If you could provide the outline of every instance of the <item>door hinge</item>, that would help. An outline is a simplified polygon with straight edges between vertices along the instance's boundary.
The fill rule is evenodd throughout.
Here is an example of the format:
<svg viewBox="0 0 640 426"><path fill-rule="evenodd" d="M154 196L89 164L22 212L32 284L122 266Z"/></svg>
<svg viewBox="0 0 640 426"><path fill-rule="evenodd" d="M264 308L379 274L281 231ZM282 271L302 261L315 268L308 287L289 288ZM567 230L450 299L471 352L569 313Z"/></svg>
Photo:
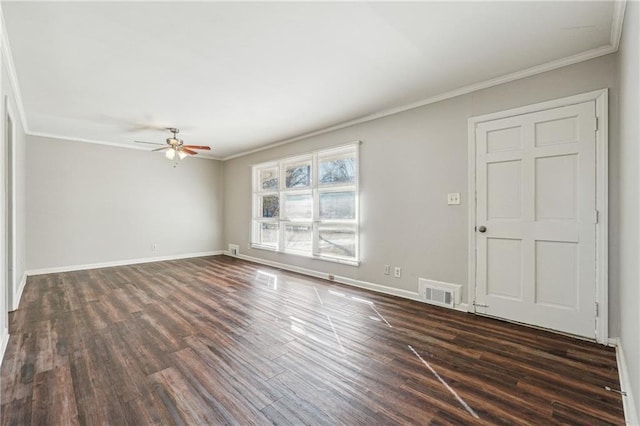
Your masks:
<svg viewBox="0 0 640 426"><path fill-rule="evenodd" d="M599 306L598 302L595 302L595 317L599 317Z"/></svg>
<svg viewBox="0 0 640 426"><path fill-rule="evenodd" d="M599 222L599 212L598 210L594 210L594 216L593 221L594 219L594 224L598 224Z"/></svg>
<svg viewBox="0 0 640 426"><path fill-rule="evenodd" d="M599 121L598 117L594 117L594 131L598 131L599 127Z"/></svg>

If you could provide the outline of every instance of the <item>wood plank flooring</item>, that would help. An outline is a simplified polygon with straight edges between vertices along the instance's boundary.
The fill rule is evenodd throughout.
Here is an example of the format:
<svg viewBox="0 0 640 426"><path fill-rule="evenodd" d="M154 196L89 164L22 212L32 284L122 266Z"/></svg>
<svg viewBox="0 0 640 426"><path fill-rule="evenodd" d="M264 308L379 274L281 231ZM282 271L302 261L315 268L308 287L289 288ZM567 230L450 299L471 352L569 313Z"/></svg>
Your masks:
<svg viewBox="0 0 640 426"><path fill-rule="evenodd" d="M29 277L19 309L10 315L11 336L1 371L1 424L6 425L130 425L279 424L285 425L498 424L624 424L620 395L605 390L605 386L620 389L614 349L541 331L294 274L224 256L190 259Z"/></svg>

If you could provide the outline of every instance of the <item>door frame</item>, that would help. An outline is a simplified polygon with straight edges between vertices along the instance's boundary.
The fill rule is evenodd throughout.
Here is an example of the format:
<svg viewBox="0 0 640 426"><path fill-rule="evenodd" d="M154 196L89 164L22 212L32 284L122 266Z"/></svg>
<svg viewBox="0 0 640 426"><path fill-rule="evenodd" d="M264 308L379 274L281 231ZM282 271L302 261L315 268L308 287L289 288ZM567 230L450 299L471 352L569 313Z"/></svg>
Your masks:
<svg viewBox="0 0 640 426"><path fill-rule="evenodd" d="M476 175L476 127L480 123L591 101L595 101L596 113L598 124L596 132L596 208L598 212L598 220L596 226L596 289L595 293L597 306L594 306L595 328L595 340L599 343L608 345L608 89L604 89L488 114L468 118L468 192L469 196L468 211L468 278L469 300L468 308L469 312L475 313L476 271Z"/></svg>
<svg viewBox="0 0 640 426"><path fill-rule="evenodd" d="M6 167L4 176L7 180L9 194L5 194L6 198L5 227L6 231L11 231L11 239L7 242L6 263L8 283L7 284L8 295L7 304L9 311L17 310L17 257L16 253L17 245L17 235L16 216L17 210L16 201L16 132L15 115L11 107L8 96L5 96L4 103L3 126L2 124L3 134L2 138L5 145ZM11 129L7 127L9 119L11 120ZM11 139L6 138L11 131Z"/></svg>

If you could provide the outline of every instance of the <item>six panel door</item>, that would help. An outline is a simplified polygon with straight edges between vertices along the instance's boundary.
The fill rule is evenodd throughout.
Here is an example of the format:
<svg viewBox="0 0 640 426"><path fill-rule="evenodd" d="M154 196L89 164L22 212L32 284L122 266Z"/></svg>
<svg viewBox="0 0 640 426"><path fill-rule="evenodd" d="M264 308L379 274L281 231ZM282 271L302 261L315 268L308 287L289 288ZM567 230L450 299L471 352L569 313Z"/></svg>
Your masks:
<svg viewBox="0 0 640 426"><path fill-rule="evenodd" d="M596 217L596 192L595 101L481 123L476 126L476 221L478 229L482 226L487 229L476 233L476 312L590 338L595 337Z"/></svg>

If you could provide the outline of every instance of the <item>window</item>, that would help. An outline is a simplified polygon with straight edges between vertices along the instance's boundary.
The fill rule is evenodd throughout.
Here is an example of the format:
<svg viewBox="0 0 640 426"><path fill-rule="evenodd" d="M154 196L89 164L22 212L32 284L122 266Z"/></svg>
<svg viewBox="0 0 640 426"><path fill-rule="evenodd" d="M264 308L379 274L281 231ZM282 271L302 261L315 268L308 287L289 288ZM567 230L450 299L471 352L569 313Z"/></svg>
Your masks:
<svg viewBox="0 0 640 426"><path fill-rule="evenodd" d="M252 247L266 249L353 264L358 264L358 143L253 166L253 190Z"/></svg>

